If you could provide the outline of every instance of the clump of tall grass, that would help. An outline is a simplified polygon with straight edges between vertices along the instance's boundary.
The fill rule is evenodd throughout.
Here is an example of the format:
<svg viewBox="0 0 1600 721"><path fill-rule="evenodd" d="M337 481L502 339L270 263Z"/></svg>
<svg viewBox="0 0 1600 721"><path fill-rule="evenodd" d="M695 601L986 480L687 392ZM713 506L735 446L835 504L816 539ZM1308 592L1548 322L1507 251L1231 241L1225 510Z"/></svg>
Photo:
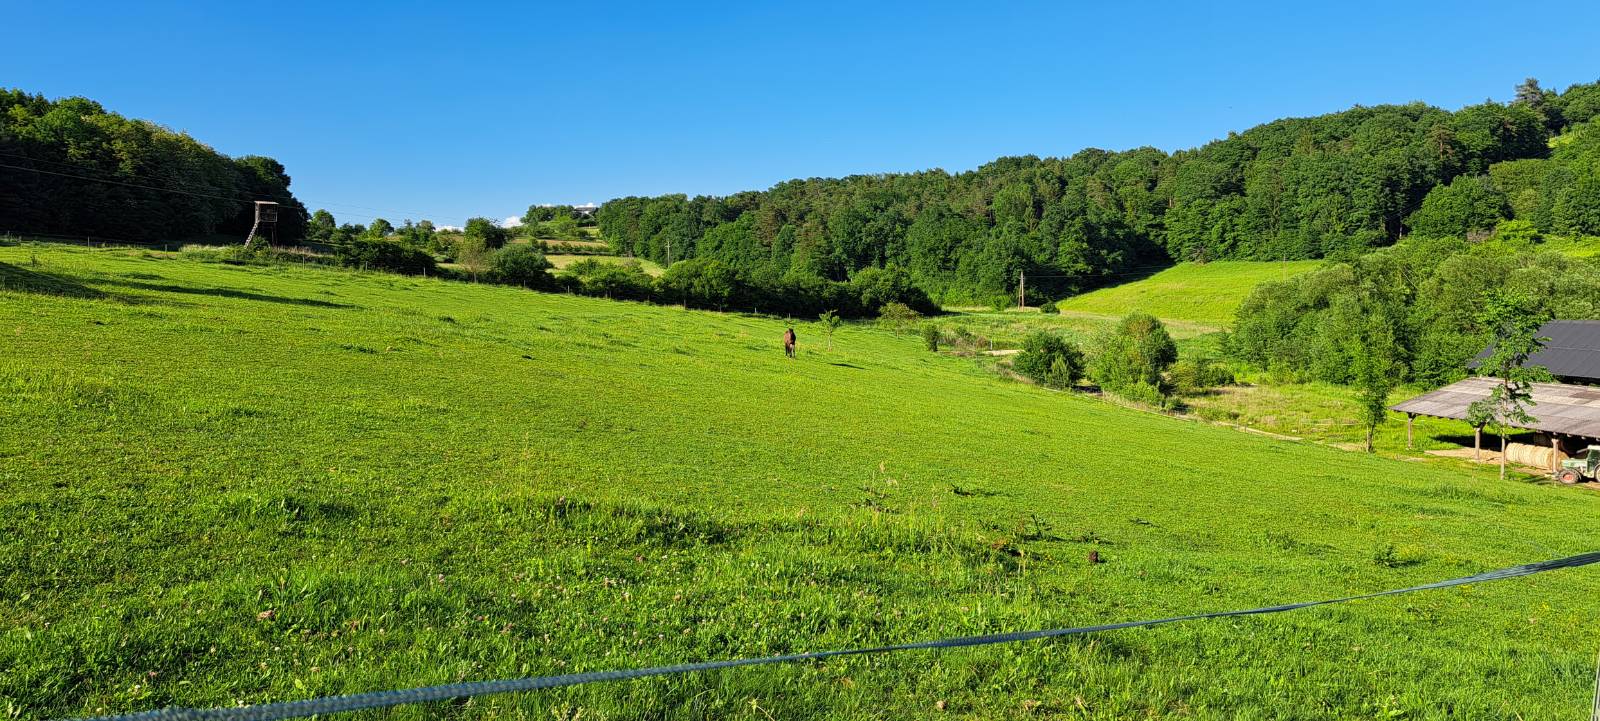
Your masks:
<svg viewBox="0 0 1600 721"><path fill-rule="evenodd" d="M304 263L330 265L335 263L335 258L304 247L278 247L263 245L248 247L241 245L217 246L186 244L180 248L180 254L183 258L205 262L215 262L237 264L263 264Z"/></svg>

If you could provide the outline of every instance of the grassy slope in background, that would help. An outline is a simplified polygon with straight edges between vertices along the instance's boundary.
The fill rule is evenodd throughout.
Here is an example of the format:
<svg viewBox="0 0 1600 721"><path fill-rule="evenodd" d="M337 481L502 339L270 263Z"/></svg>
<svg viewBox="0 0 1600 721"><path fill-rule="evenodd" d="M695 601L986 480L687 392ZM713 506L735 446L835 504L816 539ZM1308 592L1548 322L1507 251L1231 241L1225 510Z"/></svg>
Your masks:
<svg viewBox="0 0 1600 721"><path fill-rule="evenodd" d="M1266 281L1283 280L1316 267L1321 261L1260 262L1248 261L1218 261L1204 264L1183 263L1135 281L1100 289L1061 301L1058 305L1064 311L1120 316L1130 309L1139 309L1166 320L1194 321L1222 325L1231 322L1237 308L1256 285Z"/></svg>
<svg viewBox="0 0 1600 721"><path fill-rule="evenodd" d="M19 718L247 703L445 682L730 657L1237 608L1387 588L1594 549L1600 501L1591 491L1519 483L1255 436L1000 381L968 360L926 353L917 339L853 325L840 330L829 353L815 324L800 324L801 359L783 358L780 321L333 269L207 265L157 253L0 246L0 711ZM1584 570L1312 611L1011 646L751 669L404 709L395 718L1006 718L1542 718L1582 715L1593 679L1595 572Z"/></svg>

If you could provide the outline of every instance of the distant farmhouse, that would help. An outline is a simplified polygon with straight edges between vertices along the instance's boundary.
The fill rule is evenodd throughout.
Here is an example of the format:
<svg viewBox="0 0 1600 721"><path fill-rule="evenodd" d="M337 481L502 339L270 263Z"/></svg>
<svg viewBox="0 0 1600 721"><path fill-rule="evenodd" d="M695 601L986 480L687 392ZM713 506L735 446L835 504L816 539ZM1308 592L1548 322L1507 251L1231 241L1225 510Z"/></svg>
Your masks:
<svg viewBox="0 0 1600 721"><path fill-rule="evenodd" d="M1592 444L1600 444L1600 320L1560 320L1546 323L1537 335L1549 339L1540 351L1530 356L1527 365L1545 366L1560 382L1532 384L1533 407L1528 409L1533 422L1513 427L1540 433L1550 446L1549 463L1553 471L1569 451L1576 451ZM1468 420L1470 404L1488 396L1498 381L1485 377L1472 377L1392 406L1390 409L1407 414L1407 442L1411 445L1413 420L1418 416ZM1481 426L1475 434L1474 449L1481 449ZM1473 365L1487 356L1490 350L1485 348Z"/></svg>

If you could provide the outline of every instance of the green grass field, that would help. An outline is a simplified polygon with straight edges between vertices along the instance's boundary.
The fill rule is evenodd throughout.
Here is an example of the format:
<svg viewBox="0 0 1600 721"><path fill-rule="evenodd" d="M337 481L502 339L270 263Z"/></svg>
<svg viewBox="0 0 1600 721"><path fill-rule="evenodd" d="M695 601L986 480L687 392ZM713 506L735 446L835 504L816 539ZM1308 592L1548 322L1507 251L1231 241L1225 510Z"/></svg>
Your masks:
<svg viewBox="0 0 1600 721"><path fill-rule="evenodd" d="M660 276L664 271L660 266L646 259L638 258L624 258L619 256L603 255L579 255L552 254L545 256L558 271L580 261L590 259L605 263L622 263L637 262L645 272L652 276Z"/></svg>
<svg viewBox="0 0 1600 721"><path fill-rule="evenodd" d="M1004 381L969 359L926 353L917 339L858 324L840 329L829 352L817 325L800 324L801 357L785 359L778 344L784 321L336 269L208 264L153 252L0 246L0 711L18 719L260 702L449 682L734 657L1221 610L1373 591L1596 549L1600 494L1268 438ZM382 718L615 718L1518 719L1583 717L1592 690L1600 571L1579 569L1513 581L1311 610L1033 643L737 670L408 708Z"/></svg>
<svg viewBox="0 0 1600 721"><path fill-rule="evenodd" d="M1600 237L1554 237L1548 239L1538 247L1542 249L1552 250L1574 258L1592 258L1600 255Z"/></svg>
<svg viewBox="0 0 1600 721"><path fill-rule="evenodd" d="M1217 261L1204 264L1184 263L1138 280L1093 291L1061 301L1058 305L1063 311L1115 316L1121 316L1132 310L1141 310L1168 321L1189 321L1221 326L1231 323L1236 309L1255 286L1266 281L1283 280L1316 267L1321 261L1263 262L1241 261Z"/></svg>

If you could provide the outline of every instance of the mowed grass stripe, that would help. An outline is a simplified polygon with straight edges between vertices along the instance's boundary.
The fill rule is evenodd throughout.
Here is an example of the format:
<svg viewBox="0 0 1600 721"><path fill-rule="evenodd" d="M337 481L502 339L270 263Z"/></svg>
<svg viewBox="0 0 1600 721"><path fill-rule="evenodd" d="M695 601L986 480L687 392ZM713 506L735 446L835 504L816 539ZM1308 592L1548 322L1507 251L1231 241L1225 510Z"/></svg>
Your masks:
<svg viewBox="0 0 1600 721"><path fill-rule="evenodd" d="M857 325L839 330L831 352L815 324L800 323L801 359L786 360L777 341L786 321L298 266L233 268L135 252L0 247L9 290L0 292L0 491L0 667L0 699L29 717L274 700L435 683L858 645L1269 604L1387 588L1587 550L1599 525L1595 495L1264 438L1001 381L967 360L927 353L916 339ZM447 711L460 717L748 717L931 715L937 700L954 716L1245 718L1349 718L1400 709L1414 718L1550 716L1584 708L1592 669L1588 603L1600 581L1582 571L1401 601L1370 602L1283 619L1251 619L1022 647L767 669L494 699Z"/></svg>

